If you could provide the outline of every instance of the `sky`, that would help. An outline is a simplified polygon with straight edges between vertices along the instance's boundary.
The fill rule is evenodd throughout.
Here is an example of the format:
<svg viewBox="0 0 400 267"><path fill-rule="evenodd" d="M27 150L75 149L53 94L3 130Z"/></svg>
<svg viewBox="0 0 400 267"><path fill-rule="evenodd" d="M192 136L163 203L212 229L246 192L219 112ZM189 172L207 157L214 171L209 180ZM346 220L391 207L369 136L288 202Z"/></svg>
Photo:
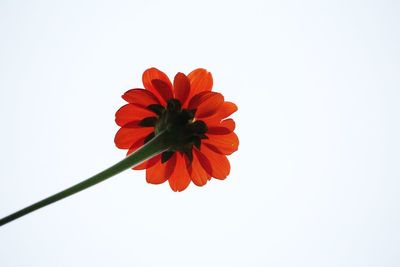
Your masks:
<svg viewBox="0 0 400 267"><path fill-rule="evenodd" d="M213 73L215 90L240 107L234 116L240 141L239 151L230 156L231 174L223 181L213 179L202 188L191 184L184 192L174 193L167 184L154 186L146 183L144 172L128 170L94 187L31 214L0 228L0 266L36 267L59 266L275 266L342 266L400 266L400 104L400 3L396 1L166 1L155 0L141 1L20 1L0 0L0 149L0 218L87 178L121 160L126 153L116 148L113 141L118 127L114 121L115 111L125 103L120 97L127 89L141 87L141 72L150 67L157 67L172 77L178 72L188 73L199 66Z"/></svg>

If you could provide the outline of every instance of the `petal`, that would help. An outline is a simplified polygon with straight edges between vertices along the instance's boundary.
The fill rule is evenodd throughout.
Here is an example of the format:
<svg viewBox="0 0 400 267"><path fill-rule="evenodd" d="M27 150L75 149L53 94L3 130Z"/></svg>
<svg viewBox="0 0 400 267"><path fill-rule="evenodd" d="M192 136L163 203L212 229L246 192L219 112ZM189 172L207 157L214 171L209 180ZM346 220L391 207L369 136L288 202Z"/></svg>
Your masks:
<svg viewBox="0 0 400 267"><path fill-rule="evenodd" d="M234 131L235 127L235 123L233 119L227 119L223 121L222 121L217 124L212 125L208 125L208 129L207 134L222 135L228 134Z"/></svg>
<svg viewBox="0 0 400 267"><path fill-rule="evenodd" d="M221 106L217 111L216 113L209 117L203 118L202 120L208 125L212 125L217 124L223 119L228 117L239 109L237 107L234 103L230 102L224 102Z"/></svg>
<svg viewBox="0 0 400 267"><path fill-rule="evenodd" d="M155 156L151 158L132 168L132 169L136 170L140 170L152 167L153 166L156 164L158 159L157 156ZM129 149L127 153L127 157L128 156L135 151L144 145L145 139L148 137L146 136L145 136L132 145Z"/></svg>
<svg viewBox="0 0 400 267"><path fill-rule="evenodd" d="M190 81L191 89L191 94L192 96L204 91L210 91L212 90L213 82L212 74L206 70L202 68L198 68L189 73L188 77Z"/></svg>
<svg viewBox="0 0 400 267"><path fill-rule="evenodd" d="M229 175L230 171L230 165L229 161L226 156L215 152L210 149L206 146L201 146L201 149L199 154L199 158L200 162L203 167L212 177L223 180L224 179Z"/></svg>
<svg viewBox="0 0 400 267"><path fill-rule="evenodd" d="M153 86L157 91L162 98L166 101L173 98L173 93L171 85L168 84L162 80L158 79L153 79L151 82Z"/></svg>
<svg viewBox="0 0 400 267"><path fill-rule="evenodd" d="M154 94L147 90L141 89L131 89L124 93L125 94L121 97L125 100L130 103L136 104L137 105L141 107L146 107L152 104L160 104L157 98Z"/></svg>
<svg viewBox="0 0 400 267"><path fill-rule="evenodd" d="M220 108L224 102L224 98L221 93L209 92L204 92L195 96L190 100L189 104L189 108L190 110L194 109L196 110L195 117L197 118L201 118L208 117L216 113Z"/></svg>
<svg viewBox="0 0 400 267"><path fill-rule="evenodd" d="M198 159L201 166L210 177L212 174L212 169L211 164L209 160L209 159L202 154L197 148L193 148L193 153ZM203 147L200 148L203 149Z"/></svg>
<svg viewBox="0 0 400 267"><path fill-rule="evenodd" d="M180 73L177 73L174 79L174 92L175 98L179 100L182 105L183 107L189 95L190 91L190 82L186 75L182 73L178 72Z"/></svg>
<svg viewBox="0 0 400 267"><path fill-rule="evenodd" d="M208 92L202 92L197 94L191 98L188 104L188 108L190 109L194 109L197 108L198 105L206 99L211 96L213 92Z"/></svg>
<svg viewBox="0 0 400 267"><path fill-rule="evenodd" d="M193 159L191 164L189 168L188 169L191 179L195 185L200 186L202 186L206 184L210 177L210 176L205 170L200 163L198 156L198 153L200 152L194 152L193 155ZM198 149L193 149L196 150Z"/></svg>
<svg viewBox="0 0 400 267"><path fill-rule="evenodd" d="M172 91L172 85L167 75L163 72L155 68L150 68L145 71L142 76L142 80L144 87L155 95L159 100L161 104L165 105L165 99L159 93L156 88L155 89L152 83L152 80L160 80L162 81L169 86L171 93Z"/></svg>
<svg viewBox="0 0 400 267"><path fill-rule="evenodd" d="M202 143L215 152L220 154L229 155L238 150L239 142L237 135L233 132L230 133L225 135L212 135L207 133L207 135L209 139L203 139Z"/></svg>
<svg viewBox="0 0 400 267"><path fill-rule="evenodd" d="M168 180L170 177L174 169L176 162L176 158L173 156L171 159L164 163L161 162L161 157L162 156L158 155L157 160L155 165L151 167L146 169L146 180L148 183L155 184L161 184Z"/></svg>
<svg viewBox="0 0 400 267"><path fill-rule="evenodd" d="M117 147L121 149L129 149L130 147L141 139L144 138L154 131L154 129L149 127L137 128L129 128L123 127L118 130L118 131L115 136L114 141Z"/></svg>
<svg viewBox="0 0 400 267"><path fill-rule="evenodd" d="M168 180L171 188L173 191L178 192L182 191L187 188L191 181L190 176L187 169L187 164L186 160L182 155L181 153L174 153L174 157L176 157L176 164L174 170L172 174Z"/></svg>
<svg viewBox="0 0 400 267"><path fill-rule="evenodd" d="M149 110L134 104L127 104L123 106L117 111L115 116L116 116L115 120L116 122L119 126L123 126L127 124L128 123L135 121L139 121L147 117L155 116L154 115L154 113Z"/></svg>

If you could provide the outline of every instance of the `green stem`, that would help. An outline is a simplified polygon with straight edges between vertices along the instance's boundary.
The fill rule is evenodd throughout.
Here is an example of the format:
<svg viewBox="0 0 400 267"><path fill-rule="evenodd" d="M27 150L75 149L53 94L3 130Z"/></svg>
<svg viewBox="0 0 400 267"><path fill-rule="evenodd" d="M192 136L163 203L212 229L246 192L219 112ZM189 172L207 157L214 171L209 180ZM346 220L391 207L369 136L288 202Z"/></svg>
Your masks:
<svg viewBox="0 0 400 267"><path fill-rule="evenodd" d="M20 210L5 217L0 220L0 226L1 226L21 217L34 211L81 191L105 180L125 170L138 165L153 156L161 153L169 148L165 140L166 132L160 133L150 141L144 145L139 149L124 159L107 169L95 175L90 178L60 192Z"/></svg>

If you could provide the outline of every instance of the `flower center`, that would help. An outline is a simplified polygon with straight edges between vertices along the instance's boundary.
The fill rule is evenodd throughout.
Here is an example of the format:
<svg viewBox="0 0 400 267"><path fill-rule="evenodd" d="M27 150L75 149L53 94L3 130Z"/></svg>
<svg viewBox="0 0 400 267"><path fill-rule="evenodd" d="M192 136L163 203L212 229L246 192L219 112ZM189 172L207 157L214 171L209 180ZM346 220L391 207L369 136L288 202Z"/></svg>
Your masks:
<svg viewBox="0 0 400 267"><path fill-rule="evenodd" d="M208 130L207 126L204 121L194 119L194 117L196 110L183 109L179 100L175 99L168 99L166 108L160 105L151 105L147 107L157 114L157 117L150 117L146 118L141 121L142 126L155 126L155 131L152 137L164 131L168 132L166 142L170 145L170 149L162 154L162 162L165 162L170 159L175 152L178 151L186 155L191 163L193 158L192 150L194 146L200 149L201 141L203 139L208 139L205 134Z"/></svg>

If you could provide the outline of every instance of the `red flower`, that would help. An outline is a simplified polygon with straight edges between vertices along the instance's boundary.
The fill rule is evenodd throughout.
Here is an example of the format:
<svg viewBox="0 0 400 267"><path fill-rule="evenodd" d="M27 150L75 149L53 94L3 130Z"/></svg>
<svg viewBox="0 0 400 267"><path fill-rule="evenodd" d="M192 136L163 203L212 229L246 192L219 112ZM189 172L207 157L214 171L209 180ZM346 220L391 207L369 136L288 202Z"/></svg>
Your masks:
<svg viewBox="0 0 400 267"><path fill-rule="evenodd" d="M182 191L187 188L191 181L198 186L203 186L213 177L217 179L225 179L230 171L230 165L226 155L230 155L238 149L239 140L234 132L235 122L231 119L225 119L237 110L237 106L231 102L224 101L222 94L211 91L213 83L212 75L204 69L196 69L188 75L177 73L172 84L166 74L155 68L150 68L144 72L142 78L145 89L131 89L121 97L129 103L119 109L116 113L116 123L121 127L115 137L115 143L118 148L128 149L128 155L136 150L154 137L166 125L171 122L180 125L174 135L178 141L171 149L144 162L132 169L146 169L146 181L152 184L161 184L168 180L173 191Z"/></svg>

